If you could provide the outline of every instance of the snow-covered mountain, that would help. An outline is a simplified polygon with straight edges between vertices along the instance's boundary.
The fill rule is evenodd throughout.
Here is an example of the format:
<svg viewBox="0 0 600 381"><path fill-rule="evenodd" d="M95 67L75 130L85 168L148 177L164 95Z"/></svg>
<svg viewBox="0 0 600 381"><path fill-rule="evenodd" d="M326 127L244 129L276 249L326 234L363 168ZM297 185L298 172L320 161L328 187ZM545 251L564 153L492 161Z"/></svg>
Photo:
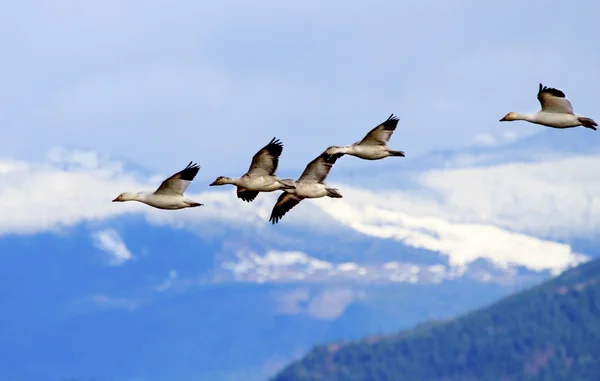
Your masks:
<svg viewBox="0 0 600 381"><path fill-rule="evenodd" d="M32 380L68 377L121 380L262 379L316 343L391 331L428 319L445 318L489 302L505 294L558 273L597 254L600 245L592 238L600 228L600 157L593 141L580 133L558 136L555 130L499 146L474 147L418 158L365 163L346 157L337 162L327 181L345 196L341 199L304 200L275 226L267 221L277 194L262 194L250 205L237 199L233 188L214 190L206 185L215 179L204 174L206 162L188 193L206 206L177 212L156 210L137 203L114 204L109 201L122 191L152 190L168 174L155 174L130 162L88 150L58 149L51 152L46 163L30 163L0 159L0 299L4 308L0 317L1 356L12 366L0 370L3 379ZM281 175L295 177L303 170L282 167Z"/></svg>

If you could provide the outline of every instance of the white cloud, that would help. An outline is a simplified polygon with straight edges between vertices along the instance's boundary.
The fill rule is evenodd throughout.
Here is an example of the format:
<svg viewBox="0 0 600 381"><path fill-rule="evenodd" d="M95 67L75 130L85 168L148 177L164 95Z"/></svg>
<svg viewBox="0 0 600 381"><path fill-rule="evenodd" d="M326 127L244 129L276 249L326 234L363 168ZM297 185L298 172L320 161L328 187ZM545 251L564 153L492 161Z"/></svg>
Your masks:
<svg viewBox="0 0 600 381"><path fill-rule="evenodd" d="M161 292L165 291L171 288L173 284L173 282L177 279L178 275L177 271L175 270L171 270L168 275L168 278L163 281L162 283L155 287L155 291Z"/></svg>
<svg viewBox="0 0 600 381"><path fill-rule="evenodd" d="M312 299L308 307L308 312L312 317L323 320L334 320L342 314L350 304L354 302L359 297L358 293L350 288L332 288L324 291Z"/></svg>
<svg viewBox="0 0 600 381"><path fill-rule="evenodd" d="M235 258L221 262L220 269L215 272L213 280L219 282L235 280L239 282L274 283L293 283L374 284L407 283L434 284L459 277L466 277L481 280L494 272L494 279L486 279L498 283L513 283L519 280L519 273L509 265L525 266L535 271L548 270L554 273L585 258L572 254L564 244L562 248L567 250L552 252L548 260L535 263L540 259L536 251L530 259L520 261L515 257L508 257L509 261L502 261L506 256L505 251L514 249L509 240L509 246L503 246L488 252L485 247L471 244L471 251L456 249L451 240L441 236L439 242L432 242L435 238L418 236L406 241L403 237L388 236L385 231L380 237L402 240L408 246L423 247L440 252L449 256L449 265L444 264L426 265L416 262L391 261L387 262L349 262L339 263L321 260L301 252L284 252L270 251L262 256L251 250L240 250L235 254ZM492 263L477 263L471 266L479 258L486 258ZM472 255L465 259L464 254ZM526 245L525 250L531 247Z"/></svg>
<svg viewBox="0 0 600 381"><path fill-rule="evenodd" d="M442 171L438 170L425 173L420 176L419 181L423 186L436 192L440 196L436 202L429 201L430 210L437 209L436 215L452 222L469 222L495 225L509 230L555 238L580 237L589 235L600 230L600 174L597 170L600 165L600 156L582 156L560 158L534 163L514 163L482 168L470 168ZM406 211L416 213L415 208L407 207ZM419 197L411 196L412 201Z"/></svg>
<svg viewBox="0 0 600 381"><path fill-rule="evenodd" d="M488 146L492 146L498 144L498 140L493 136L491 134L483 133L475 136L473 143L476 145Z"/></svg>
<svg viewBox="0 0 600 381"><path fill-rule="evenodd" d="M132 311L139 307L141 303L140 301L126 298L117 298L99 294L97 295L92 295L89 299L94 303L104 308L119 309L123 309L127 310Z"/></svg>
<svg viewBox="0 0 600 381"><path fill-rule="evenodd" d="M536 163L499 165L485 168L469 168L427 171L418 176L419 189L404 190L400 189L371 191L341 184L332 184L342 191L345 198L305 200L290 212L281 223L301 229L320 229L334 235L337 229L347 227L368 235L399 240L410 246L441 252L455 265L466 264L484 257L498 266L522 265L534 270L558 271L583 259L567 245L550 241L555 238L585 237L600 230L600 174L596 170L600 165L600 157L589 156L553 159ZM154 190L162 177L153 177L150 184L139 181L121 165L88 153L54 153L50 163L34 164L11 161L0 161L0 230L0 234L27 233L52 230L90 220L101 220L129 213L143 214L151 223L183 227L202 224L201 234L210 234L223 223L256 230L275 229L267 220L277 193L262 194L251 204L241 202L236 198L234 188L200 193L189 193L189 197L204 203L204 207L177 211L162 211L137 203L110 203L111 199L123 191ZM197 187L213 179L202 179L202 171L192 186ZM300 260L289 253L277 260Z"/></svg>
<svg viewBox="0 0 600 381"><path fill-rule="evenodd" d="M472 142L473 145L478 146L485 146L489 147L512 143L513 142L521 138L532 135L532 133L523 132L519 132L507 130L499 134L485 133L480 133L475 136Z"/></svg>
<svg viewBox="0 0 600 381"><path fill-rule="evenodd" d="M332 211L332 216L358 231L371 236L383 238L391 238L402 242L409 246L438 252L447 256L451 266L464 266L481 258L486 259L498 266L505 268L512 266L522 266L535 271L549 270L557 272L585 260L585 256L573 252L569 245L543 240L518 233L514 233L491 225L452 223L439 218L424 216L416 216L398 211L392 211L368 204L361 207L348 207L341 211L339 207Z"/></svg>
<svg viewBox="0 0 600 381"><path fill-rule="evenodd" d="M366 296L364 292L348 287L342 287L338 286L324 289L313 294L308 289L298 289L291 291L277 291L272 293L278 313L285 315L306 314L314 318L321 320L334 320L343 314L347 307L354 302L363 298Z"/></svg>
<svg viewBox="0 0 600 381"><path fill-rule="evenodd" d="M112 229L105 229L94 233L92 235L95 246L107 254L109 257L108 261L111 266L119 266L133 258L133 256L117 232Z"/></svg>

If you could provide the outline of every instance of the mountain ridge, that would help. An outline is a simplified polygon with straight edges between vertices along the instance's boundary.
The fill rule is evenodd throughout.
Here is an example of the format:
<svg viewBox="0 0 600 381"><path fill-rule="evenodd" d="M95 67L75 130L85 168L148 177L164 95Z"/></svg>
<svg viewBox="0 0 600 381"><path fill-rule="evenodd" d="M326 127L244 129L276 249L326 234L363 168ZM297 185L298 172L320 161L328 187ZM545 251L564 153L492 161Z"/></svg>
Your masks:
<svg viewBox="0 0 600 381"><path fill-rule="evenodd" d="M380 381L394 381L406 378L416 381L446 380L451 381L476 380L596 380L600 370L600 348L596 345L600 337L600 327L597 323L600 316L600 260L594 260L567 271L556 278L504 298L492 305L474 310L450 320L427 323L397 334L380 337L369 337L351 343L332 343L316 347L300 360L286 367L270 381L348 381L370 379Z"/></svg>

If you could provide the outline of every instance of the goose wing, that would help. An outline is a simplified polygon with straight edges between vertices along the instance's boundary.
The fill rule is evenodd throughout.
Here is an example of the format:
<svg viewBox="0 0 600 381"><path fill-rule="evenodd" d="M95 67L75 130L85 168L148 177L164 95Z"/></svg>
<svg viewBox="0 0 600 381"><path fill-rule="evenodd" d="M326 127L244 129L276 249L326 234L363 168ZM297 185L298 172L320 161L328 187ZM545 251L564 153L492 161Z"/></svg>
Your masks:
<svg viewBox="0 0 600 381"><path fill-rule="evenodd" d="M386 145L396 128L398 123L399 119L392 114L391 114L389 118L385 121L374 128L357 144L361 145Z"/></svg>
<svg viewBox="0 0 600 381"><path fill-rule="evenodd" d="M200 169L200 165L190 162L184 169L174 174L168 178L164 180L154 193L162 195L182 195L188 188Z"/></svg>
<svg viewBox="0 0 600 381"><path fill-rule="evenodd" d="M303 197L298 196L294 194L286 192L283 192L279 197L276 203L273 208L269 221L274 224L281 220L284 215L303 200Z"/></svg>
<svg viewBox="0 0 600 381"><path fill-rule="evenodd" d="M237 188L237 197L242 200L248 202L252 202L257 196L259 192L257 191L252 191L244 188L238 187Z"/></svg>
<svg viewBox="0 0 600 381"><path fill-rule="evenodd" d="M569 100L567 100L563 91L557 89L544 86L540 82L537 97L541 105L542 111L546 112L555 113L559 113L574 114L572 106Z"/></svg>
<svg viewBox="0 0 600 381"><path fill-rule="evenodd" d="M327 177L333 165L343 154L339 153L331 155L326 153L328 151L324 151L323 153L313 160L308 164L298 180L300 182L312 182L323 183Z"/></svg>
<svg viewBox="0 0 600 381"><path fill-rule="evenodd" d="M280 155L281 155L283 149L283 145L277 138L273 138L270 142L256 153L253 157L251 164L247 173L248 175L265 176L274 175L277 169Z"/></svg>

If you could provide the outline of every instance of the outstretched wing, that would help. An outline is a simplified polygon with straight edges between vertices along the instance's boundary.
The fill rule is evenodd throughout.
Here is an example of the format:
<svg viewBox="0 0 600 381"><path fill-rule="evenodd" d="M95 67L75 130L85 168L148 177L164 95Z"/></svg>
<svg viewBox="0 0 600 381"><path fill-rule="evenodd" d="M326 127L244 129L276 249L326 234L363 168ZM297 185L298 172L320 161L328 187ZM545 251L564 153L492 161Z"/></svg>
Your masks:
<svg viewBox="0 0 600 381"><path fill-rule="evenodd" d="M238 187L237 188L237 197L242 200L248 202L252 202L257 196L259 192L257 191L252 191L244 188Z"/></svg>
<svg viewBox="0 0 600 381"><path fill-rule="evenodd" d="M269 221L273 224L277 223L286 213L301 202L303 198L294 194L286 192L283 192L279 197L276 203L273 208Z"/></svg>
<svg viewBox="0 0 600 381"><path fill-rule="evenodd" d="M254 155L251 164L247 173L249 175L254 175L263 176L274 175L277 169L279 158L283 149L283 144L278 139L274 138L271 141Z"/></svg>
<svg viewBox="0 0 600 381"><path fill-rule="evenodd" d="M320 155L309 163L306 167L304 171L298 180L300 182L312 182L323 183L327 177L333 165L339 158L343 156L343 153L332 154L328 154L326 150Z"/></svg>
<svg viewBox="0 0 600 381"><path fill-rule="evenodd" d="M187 189L197 174L201 167L197 164L190 162L184 169L174 174L162 182L161 184L154 193L162 195L182 195Z"/></svg>
<svg viewBox="0 0 600 381"><path fill-rule="evenodd" d="M546 112L555 113L559 113L574 114L572 106L569 100L567 100L563 91L553 88L543 86L540 82L537 97L541 105L542 111Z"/></svg>
<svg viewBox="0 0 600 381"><path fill-rule="evenodd" d="M398 123L399 119L392 114L391 114L389 118L385 121L374 128L358 143L361 145L386 145L396 128Z"/></svg>

